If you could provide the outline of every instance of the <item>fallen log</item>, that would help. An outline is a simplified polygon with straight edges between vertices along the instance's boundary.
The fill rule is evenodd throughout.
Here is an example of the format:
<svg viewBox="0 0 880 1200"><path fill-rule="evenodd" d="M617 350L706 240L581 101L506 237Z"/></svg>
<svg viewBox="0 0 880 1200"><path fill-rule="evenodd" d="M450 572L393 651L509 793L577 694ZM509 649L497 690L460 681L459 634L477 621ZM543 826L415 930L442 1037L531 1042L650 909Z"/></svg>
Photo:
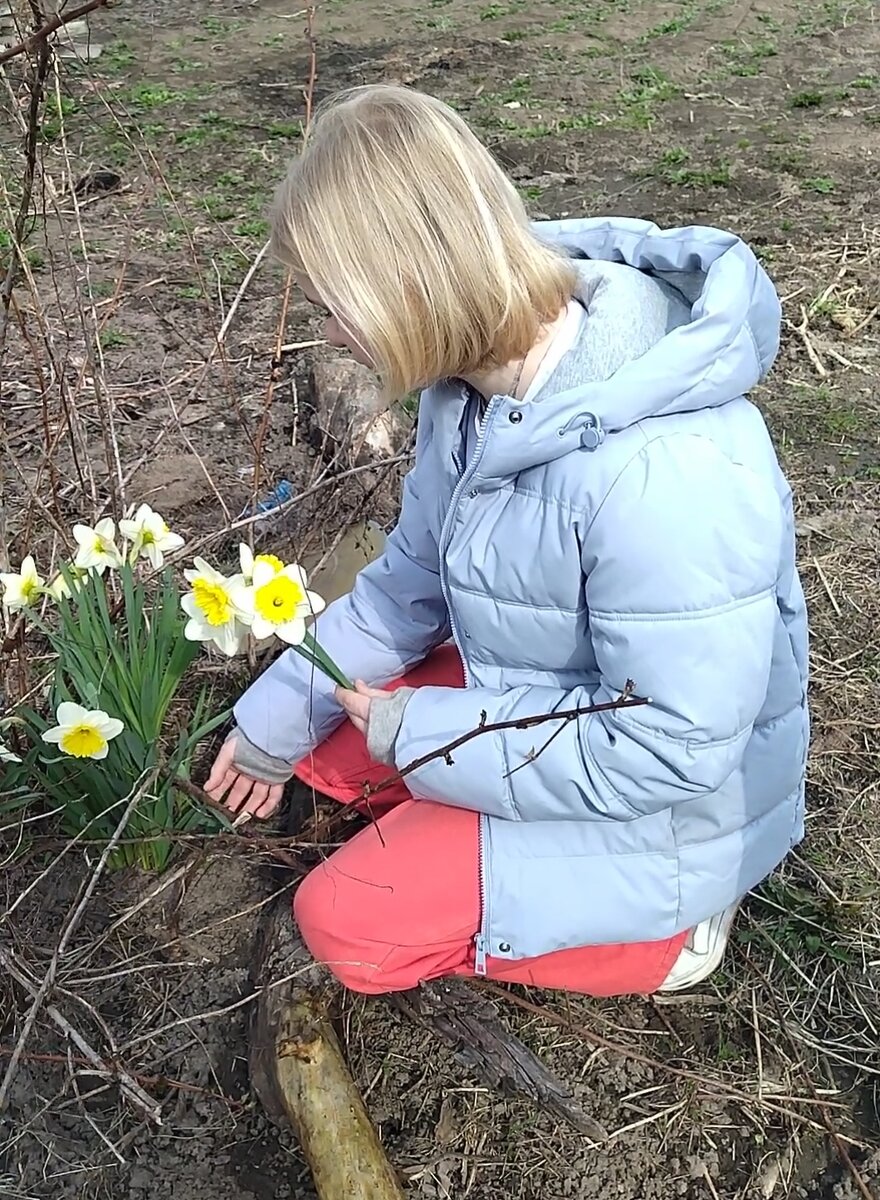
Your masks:
<svg viewBox="0 0 880 1200"><path fill-rule="evenodd" d="M301 942L295 937L288 900L283 897L266 912L258 935L254 964L255 982L264 989L252 1017L250 1044L250 1070L252 1086L265 1111L278 1123L288 1122L297 1133L320 1200L403 1200L404 1194L397 1176L388 1160L345 1061L327 1012L328 976L311 961Z"/></svg>
<svg viewBox="0 0 880 1200"><path fill-rule="evenodd" d="M253 1010L250 1037L250 1072L253 1089L268 1115L279 1124L292 1126L297 1133L321 1200L403 1200L400 1182L386 1156L344 1058L329 1015L329 1005L337 989L328 971L311 958L291 920L289 893L265 909L256 939L251 976L261 995ZM456 1057L486 1085L506 1095L526 1097L542 1109L597 1143L608 1136L602 1126L583 1110L568 1087L503 1024L495 1001L465 979L430 982L412 991L385 997L390 1005L433 1032L453 1048ZM288 832L303 826L314 811L312 792L295 788L287 819ZM272 868L276 884L291 877L278 863Z"/></svg>

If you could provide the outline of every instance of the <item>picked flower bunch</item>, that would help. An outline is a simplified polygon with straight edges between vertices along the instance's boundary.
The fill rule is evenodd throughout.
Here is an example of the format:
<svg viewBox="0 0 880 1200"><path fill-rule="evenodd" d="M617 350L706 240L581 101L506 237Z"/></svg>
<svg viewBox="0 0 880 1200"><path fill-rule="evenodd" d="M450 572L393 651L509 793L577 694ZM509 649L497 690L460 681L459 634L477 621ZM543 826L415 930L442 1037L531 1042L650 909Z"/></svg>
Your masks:
<svg viewBox="0 0 880 1200"><path fill-rule="evenodd" d="M178 844L165 834L222 825L222 818L198 805L175 780L187 780L198 743L230 718L210 697L211 682L202 682L181 706L180 685L201 644L211 644L230 657L245 651L251 643L278 637L338 685L351 686L308 629L308 622L326 607L300 566L240 546L238 573L227 577L199 557L182 573L190 589L183 592L166 557L182 550L185 541L146 503L117 524L110 518L72 527L75 555L47 580L29 554L16 572L0 574L0 601L7 614L23 615L48 641L56 657L47 697L52 719L22 704L0 720L0 769L5 791L34 786L59 809L62 826L71 836L111 838L123 808L137 798L128 818L127 839L113 854L115 864L134 862L161 871ZM12 727L23 733L14 749L3 742Z"/></svg>
<svg viewBox="0 0 880 1200"><path fill-rule="evenodd" d="M350 689L352 685L307 629L306 620L316 617L325 607L324 599L309 589L306 573L298 564L286 564L273 554L254 555L249 546L243 544L239 546L240 572L227 578L200 558L195 558L193 568L183 573L192 590L182 598L182 606L189 619L184 635L191 640L211 643L229 657L243 652L250 635L260 642L276 637L290 646L335 683Z"/></svg>

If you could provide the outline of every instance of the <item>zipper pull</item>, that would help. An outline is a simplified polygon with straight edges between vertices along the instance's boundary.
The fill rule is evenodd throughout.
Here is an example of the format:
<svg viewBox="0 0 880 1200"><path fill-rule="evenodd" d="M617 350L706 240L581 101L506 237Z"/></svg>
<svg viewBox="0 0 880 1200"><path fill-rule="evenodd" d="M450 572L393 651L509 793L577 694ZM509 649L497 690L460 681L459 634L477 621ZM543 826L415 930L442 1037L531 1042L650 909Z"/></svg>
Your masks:
<svg viewBox="0 0 880 1200"><path fill-rule="evenodd" d="M478 976L486 976L487 972L487 962L488 946L484 937L479 933L475 940L475 974Z"/></svg>

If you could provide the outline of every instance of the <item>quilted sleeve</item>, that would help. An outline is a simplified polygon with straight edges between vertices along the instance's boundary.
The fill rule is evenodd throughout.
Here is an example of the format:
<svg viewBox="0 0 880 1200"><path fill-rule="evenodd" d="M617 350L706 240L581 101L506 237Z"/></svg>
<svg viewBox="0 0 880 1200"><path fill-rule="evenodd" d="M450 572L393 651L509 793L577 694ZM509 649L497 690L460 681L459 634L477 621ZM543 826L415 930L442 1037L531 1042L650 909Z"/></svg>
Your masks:
<svg viewBox="0 0 880 1200"><path fill-rule="evenodd" d="M503 692L489 689L420 688L408 703L395 749L399 768L484 722L512 722L535 714L574 709L616 698L631 677L639 695L652 697L649 706L580 716L573 720L482 734L454 752L451 763L438 758L407 777L413 794L515 820L576 819L626 821L717 789L738 765L767 694L777 620L775 582L785 524L781 504L770 481L726 457L709 439L686 434L650 441L624 468L592 521L583 543L582 558L591 637L601 680L597 690L522 687Z"/></svg>
<svg viewBox="0 0 880 1200"><path fill-rule="evenodd" d="M405 479L400 520L388 539L382 556L359 572L352 592L331 604L315 623L315 635L323 648L348 676L379 686L400 676L449 636L448 616L439 578L437 481L431 477L430 457L424 453L432 435L430 413L420 411L415 465ZM235 706L235 721L251 743L269 755L294 764L340 724L344 715L334 696L334 685L293 650L286 651L252 684Z"/></svg>

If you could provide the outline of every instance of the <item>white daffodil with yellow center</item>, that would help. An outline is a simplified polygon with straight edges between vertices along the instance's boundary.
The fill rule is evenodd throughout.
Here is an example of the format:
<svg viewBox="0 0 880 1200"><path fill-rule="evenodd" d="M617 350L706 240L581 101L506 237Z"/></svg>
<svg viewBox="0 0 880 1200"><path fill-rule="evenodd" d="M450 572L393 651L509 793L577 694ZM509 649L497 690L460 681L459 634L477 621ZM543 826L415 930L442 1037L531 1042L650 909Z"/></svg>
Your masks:
<svg viewBox="0 0 880 1200"><path fill-rule="evenodd" d="M74 561L75 567L101 574L108 568L119 568L122 563L122 557L115 543L115 524L111 518L104 518L98 522L94 528L81 524L74 525L73 532L78 548Z"/></svg>
<svg viewBox="0 0 880 1200"><path fill-rule="evenodd" d="M43 590L57 603L64 599L70 598L73 591L79 591L82 580L88 576L89 572L68 564L67 569L69 580L60 572Z"/></svg>
<svg viewBox="0 0 880 1200"><path fill-rule="evenodd" d="M141 504L132 517L120 521L119 528L120 533L131 545L129 556L132 563L139 557L144 557L149 560L154 569L159 570L164 566L164 556L181 548L184 544L184 539L170 530L164 519L147 504Z"/></svg>
<svg viewBox="0 0 880 1200"><path fill-rule="evenodd" d="M254 565L251 588L246 591L242 606L250 613L253 634L259 641L273 635L294 647L302 643L306 634L306 618L317 616L325 607L323 599L315 593L308 591L306 574L298 564L287 565L277 572L272 564L256 561Z"/></svg>
<svg viewBox="0 0 880 1200"><path fill-rule="evenodd" d="M110 741L122 732L125 723L101 710L88 710L74 702L62 702L56 710L57 725L45 731L42 735L43 742L58 745L62 753L72 757L100 760L107 757Z"/></svg>
<svg viewBox="0 0 880 1200"><path fill-rule="evenodd" d="M3 588L2 604L9 611L17 611L30 607L38 600L45 583L38 573L33 556L28 556L24 560L18 573L0 573L0 582Z"/></svg>
<svg viewBox="0 0 880 1200"><path fill-rule="evenodd" d="M249 615L240 602L244 585L242 576L225 577L200 558L195 558L193 569L183 572L192 589L181 601L181 605L189 620L183 633L188 640L212 643L230 658L240 652L250 621Z"/></svg>
<svg viewBox="0 0 880 1200"><path fill-rule="evenodd" d="M21 763L21 758L7 747L0 740L0 763Z"/></svg>
<svg viewBox="0 0 880 1200"><path fill-rule="evenodd" d="M276 574L284 570L284 564L280 558L271 554L259 554L255 556L251 548L247 544L241 543L239 549L239 556L242 576L246 585L252 586L254 567L256 563L265 564L272 567Z"/></svg>

